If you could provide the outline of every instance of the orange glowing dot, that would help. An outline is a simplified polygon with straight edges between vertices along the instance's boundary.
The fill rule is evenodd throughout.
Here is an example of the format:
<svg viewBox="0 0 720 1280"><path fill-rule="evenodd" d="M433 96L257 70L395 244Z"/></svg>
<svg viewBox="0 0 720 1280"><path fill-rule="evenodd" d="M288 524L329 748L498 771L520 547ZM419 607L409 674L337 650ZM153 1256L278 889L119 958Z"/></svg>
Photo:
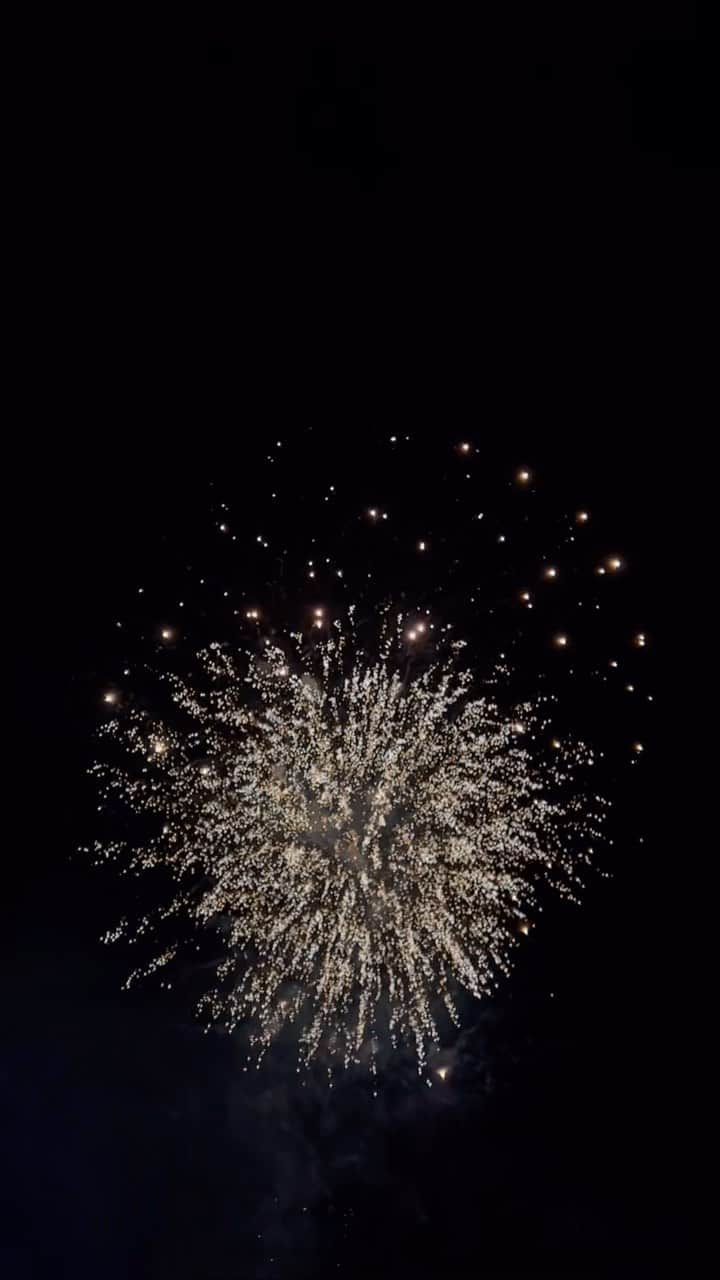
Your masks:
<svg viewBox="0 0 720 1280"><path fill-rule="evenodd" d="M576 513L576 523L580 524L584 524L588 522L589 518L589 514L586 510L581 510Z"/></svg>

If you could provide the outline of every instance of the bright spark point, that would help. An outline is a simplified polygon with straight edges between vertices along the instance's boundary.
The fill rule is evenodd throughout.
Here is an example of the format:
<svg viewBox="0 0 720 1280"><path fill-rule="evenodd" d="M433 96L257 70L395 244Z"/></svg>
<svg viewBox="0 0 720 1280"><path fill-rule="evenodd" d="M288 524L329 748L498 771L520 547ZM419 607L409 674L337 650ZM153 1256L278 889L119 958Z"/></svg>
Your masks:
<svg viewBox="0 0 720 1280"><path fill-rule="evenodd" d="M471 446L469 442L462 442L459 446L460 451L464 454L470 453Z"/></svg>
<svg viewBox="0 0 720 1280"><path fill-rule="evenodd" d="M607 563L610 570L615 571L619 570L622 566L622 560L618 557L610 557Z"/></svg>
<svg viewBox="0 0 720 1280"><path fill-rule="evenodd" d="M438 1068L436 1073L439 1078L443 1081L445 1081L449 1073L449 1069L447 1066L443 1066Z"/></svg>
<svg viewBox="0 0 720 1280"><path fill-rule="evenodd" d="M562 633L554 635L554 644L558 647L562 648L568 646L568 636Z"/></svg>
<svg viewBox="0 0 720 1280"><path fill-rule="evenodd" d="M647 643L647 639L645 633L640 633L635 636L634 644L635 642L636 647L645 647Z"/></svg>
<svg viewBox="0 0 720 1280"><path fill-rule="evenodd" d="M161 632L161 638L166 641L170 641L173 637L173 631L169 628L163 628Z"/></svg>
<svg viewBox="0 0 720 1280"><path fill-rule="evenodd" d="M114 704L117 700L117 695L113 692L105 692L103 701L108 704Z"/></svg>
<svg viewBox="0 0 720 1280"><path fill-rule="evenodd" d="M633 745L633 751L638 754L644 752L644 745L640 742L635 742Z"/></svg>
<svg viewBox="0 0 720 1280"><path fill-rule="evenodd" d="M418 550L421 551L425 551L426 549L426 545L427 545L425 541L420 541L418 544Z"/></svg>
<svg viewBox="0 0 720 1280"><path fill-rule="evenodd" d="M172 675L169 686L174 709L149 737L147 711L130 707L127 718L105 720L101 734L127 746L127 764L97 765L103 796L123 799L136 813L152 815L158 834L140 823L142 845L120 839L95 847L98 860L118 856L139 872L162 864L177 882L173 899L134 927L123 921L105 939L156 937L156 955L131 974L128 983L172 961L179 945L166 941L169 918L218 928L224 954L200 1007L212 1025L247 1026L252 1054L260 1060L287 1022L296 1028L300 1068L319 1055L348 1066L365 1048L374 1062L378 1012L388 1010L392 1042L410 1043L422 1071L431 1045L438 1043L438 1005L457 1022L456 991L464 988L477 998L495 991L499 974L509 972L514 940L508 920L535 907L543 872L557 890L574 900L577 860L585 861L601 815L580 793L574 776L590 755L578 745L549 764L536 742L545 717L541 703L517 706L514 721L488 697L472 698L477 673L456 667L454 647L411 680L397 648L403 624L387 617L372 653L359 648L351 622L313 646L291 636L300 677L286 682L271 677L286 664L283 650L274 645L238 656L219 643L202 652L197 681ZM207 764L196 766L197 741L202 741ZM528 728L527 740L516 744L514 734Z"/></svg>
<svg viewBox="0 0 720 1280"><path fill-rule="evenodd" d="M553 579L557 578L558 572L555 567L549 567L545 569L544 575L546 579Z"/></svg>
<svg viewBox="0 0 720 1280"><path fill-rule="evenodd" d="M522 484L528 483L531 478L531 473L527 470L523 469L518 472L516 477L518 482Z"/></svg>
<svg viewBox="0 0 720 1280"><path fill-rule="evenodd" d="M589 514L586 510L581 510L576 513L576 523L580 524L584 524L588 522L589 518Z"/></svg>

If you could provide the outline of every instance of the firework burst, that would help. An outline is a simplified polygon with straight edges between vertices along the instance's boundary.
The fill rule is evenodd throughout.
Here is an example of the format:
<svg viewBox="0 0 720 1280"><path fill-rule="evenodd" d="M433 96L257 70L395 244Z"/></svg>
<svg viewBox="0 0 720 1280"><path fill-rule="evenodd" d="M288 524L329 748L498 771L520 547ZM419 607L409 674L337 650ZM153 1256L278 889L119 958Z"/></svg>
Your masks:
<svg viewBox="0 0 720 1280"><path fill-rule="evenodd" d="M603 802L578 788L577 770L593 763L590 749L551 737L548 695L504 710L494 691L500 672L481 690L461 659L462 642L432 643L425 625L385 611L375 644L360 646L352 608L328 629L319 610L309 634L262 642L256 652L214 645L202 651L193 677L166 674L170 709L163 721L131 706L114 715L101 731L122 748L123 763L96 765L106 805L119 799L141 815L142 843L97 843L97 859L118 858L139 873L159 865L171 871L176 890L156 915L112 929L106 940L162 934L167 919L217 927L224 946L215 981L199 1002L208 1023L248 1027L252 1055L258 1062L285 1025L295 1024L300 1066L317 1057L347 1065L364 1058L374 1070L378 1044L412 1044L421 1071L447 1017L458 1022L457 992L485 996L507 972L522 924L535 909L538 883L549 882L565 896L574 897L580 868L600 830ZM178 951L176 942L162 947L128 979L164 967Z"/></svg>

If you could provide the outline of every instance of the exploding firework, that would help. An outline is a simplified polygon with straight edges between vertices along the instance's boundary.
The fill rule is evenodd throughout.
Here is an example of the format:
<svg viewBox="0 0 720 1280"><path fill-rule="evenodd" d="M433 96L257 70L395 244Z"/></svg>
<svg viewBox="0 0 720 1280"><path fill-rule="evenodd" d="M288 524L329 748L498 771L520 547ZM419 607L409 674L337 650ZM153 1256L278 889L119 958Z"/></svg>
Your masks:
<svg viewBox="0 0 720 1280"><path fill-rule="evenodd" d="M97 848L98 856L124 856L137 871L164 865L178 881L176 895L158 914L135 925L134 936L150 932L167 916L218 926L226 948L214 986L200 1002L213 1023L247 1024L258 1061L286 1023L295 1023L301 1064L319 1055L345 1063L375 1057L373 1045L411 1043L420 1069L440 1037L439 1018L458 1020L456 997L461 987L480 998L508 971L519 923L534 907L539 878L572 898L589 840L598 836L601 804L591 809L573 782L578 766L593 763L590 751L579 746L547 752L545 698L503 712L491 695L476 696L472 672L460 666L461 642L449 643L414 673L414 643L426 627L386 616L373 655L358 645L352 610L317 642L301 635L240 655L216 644L199 654L198 679L167 675L172 711L163 723L138 710L107 723L105 734L121 740L134 766L98 766L107 802L117 795L155 822L158 831L138 848L115 842ZM171 944L129 978L151 972L174 958ZM124 921L108 939L134 931Z"/></svg>
<svg viewBox="0 0 720 1280"><path fill-rule="evenodd" d="M574 740L573 714L597 706L607 733L617 722L604 711L614 688L638 700L649 634L597 618L626 577L624 558L608 551L589 512L573 505L545 525L539 552L536 472L524 467L513 472L504 501L479 485L478 448L464 440L446 451L456 469L439 478L432 454L425 491L419 463L409 490L404 468L411 437L391 435L379 454L387 503L373 499L374 476L356 478L351 501L302 453L295 466L279 440L263 462L270 478L264 498L214 506L210 577L200 540L183 562L183 589L160 620L154 610L141 630L154 639L161 668L146 685L144 652L129 658L122 624L123 679L115 670L100 698L105 715L102 759L94 767L111 831L94 845L95 857L142 874L158 868L172 879L163 903L141 919L124 919L105 936L152 946L127 982L183 961L199 935L220 939L199 1005L207 1026L242 1027L249 1039L248 1061L258 1061L289 1028L300 1064L367 1062L373 1071L386 1047L410 1046L421 1070L463 1009L463 991L478 999L495 990L542 907L543 885L573 900L604 827L605 806L589 768L605 753ZM645 749L634 728L621 743L624 759L637 766ZM456 620L473 641L454 640ZM310 524L306 488L314 484Z"/></svg>

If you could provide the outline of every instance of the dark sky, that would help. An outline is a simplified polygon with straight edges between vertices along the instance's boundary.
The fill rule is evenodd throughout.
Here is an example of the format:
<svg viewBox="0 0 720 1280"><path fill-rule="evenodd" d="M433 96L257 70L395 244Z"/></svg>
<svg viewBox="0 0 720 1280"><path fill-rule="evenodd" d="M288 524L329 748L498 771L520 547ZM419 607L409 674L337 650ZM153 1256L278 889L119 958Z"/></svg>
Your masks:
<svg viewBox="0 0 720 1280"><path fill-rule="evenodd" d="M465 31L447 16L435 28L345 21L309 30L303 22L177 34L80 32L65 61L37 78L25 188L32 250L17 323L29 336L6 468L15 603L6 628L15 642L13 780L5 845L8 960L3 968L5 1275L240 1280L269 1277L652 1276L687 1272L693 1187L699 1173L697 968L709 914L698 816L698 728L685 682L695 667L709 533L709 431L718 414L710 373L713 222L717 189L707 44L693 6L643 5L580 20L570 5L541 20L521 11ZM633 568L618 609L654 634L648 679L658 700L639 782L620 781L615 836L623 848L610 881L594 879L581 909L551 905L496 1002L469 1010L451 1090L423 1094L400 1063L376 1102L356 1080L328 1093L287 1073L281 1060L260 1076L242 1076L231 1040L199 1035L185 990L120 992L128 957L97 944L128 890L71 857L93 826L93 802L84 777L101 688L120 652L107 624L141 579L172 595L186 551L209 562L216 553L207 525L219 491L254 519L259 461L278 435L289 443L297 502L337 468L358 500L373 480L393 494L427 484L433 458L466 436L481 445L489 485L527 461L544 479L543 510L578 499L602 515ZM380 445L396 429L414 438L401 472L382 472ZM438 463L436 528L453 531L454 491ZM610 701L598 730L609 739L626 729Z"/></svg>

